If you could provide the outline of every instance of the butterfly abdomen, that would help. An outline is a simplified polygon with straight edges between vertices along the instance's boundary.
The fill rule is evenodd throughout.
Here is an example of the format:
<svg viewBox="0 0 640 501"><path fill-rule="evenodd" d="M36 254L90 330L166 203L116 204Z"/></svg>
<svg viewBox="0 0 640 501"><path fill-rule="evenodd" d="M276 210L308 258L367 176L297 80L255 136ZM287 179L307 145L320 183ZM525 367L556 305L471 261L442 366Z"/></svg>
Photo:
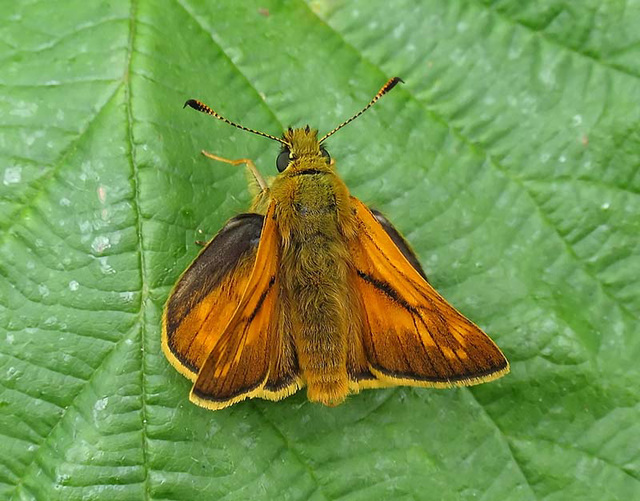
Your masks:
<svg viewBox="0 0 640 501"><path fill-rule="evenodd" d="M289 316L293 340L302 376L306 383L309 399L330 405L339 403L349 394L349 383L347 373L347 344L350 326L354 325L354 310L350 303L350 294L348 285L349 255L345 239L342 234L344 226L348 227L350 214L348 191L332 172L295 176L286 187L286 194L278 202L278 219L287 221L279 227L294 228L289 234L283 235L284 246L281 264L282 290L288 310L282 313ZM306 183L314 183L315 190L304 189Z"/></svg>
<svg viewBox="0 0 640 501"><path fill-rule="evenodd" d="M347 269L339 249L330 249L332 243L316 236L315 241L301 242L292 242L289 253L283 257L283 265L288 271L282 273L284 293L294 301L288 301L291 310L283 313L290 315L293 339L302 375L308 387L309 399L323 403L338 402L344 399L349 390L346 369L346 354L348 311L343 299L346 295L346 283ZM323 247L326 252L317 252L318 247Z"/></svg>

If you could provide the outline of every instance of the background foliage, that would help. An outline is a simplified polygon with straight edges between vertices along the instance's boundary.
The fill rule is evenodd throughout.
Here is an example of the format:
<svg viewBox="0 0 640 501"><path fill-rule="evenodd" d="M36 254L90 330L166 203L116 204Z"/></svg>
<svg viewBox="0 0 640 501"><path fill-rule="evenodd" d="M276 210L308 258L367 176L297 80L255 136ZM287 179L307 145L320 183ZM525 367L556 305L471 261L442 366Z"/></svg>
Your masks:
<svg viewBox="0 0 640 501"><path fill-rule="evenodd" d="M44 2L0 0L0 498L5 499L591 499L640 499L640 328L640 243L640 2L636 0L563 0L233 1L161 0ZM303 392L280 403L246 402L213 414L188 403L189 383L170 367L160 351L160 314L170 287L199 250L193 241L212 236L229 216L246 209L249 198L242 169L206 161L198 153L203 147L228 157L250 156L271 176L279 146L180 107L187 98L200 98L232 120L276 134L285 126L310 124L325 132L360 107L394 74L407 81L359 120L331 139L330 151L353 194L383 210L413 244L436 288L498 341L512 363L512 373L502 380L475 388L443 391L404 388L364 392L332 410L307 403Z"/></svg>

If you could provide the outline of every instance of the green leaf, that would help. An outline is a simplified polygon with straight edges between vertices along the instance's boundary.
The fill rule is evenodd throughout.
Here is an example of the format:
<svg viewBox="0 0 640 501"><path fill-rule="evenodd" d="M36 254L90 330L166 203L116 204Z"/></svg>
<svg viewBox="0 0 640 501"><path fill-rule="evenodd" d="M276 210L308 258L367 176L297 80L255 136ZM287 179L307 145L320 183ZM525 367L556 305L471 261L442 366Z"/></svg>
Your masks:
<svg viewBox="0 0 640 501"><path fill-rule="evenodd" d="M549 499L638 499L640 495L640 293L640 3L622 1L414 0L218 1L183 0L90 2L71 0L64 2L2 2L0 32L0 499L295 499ZM274 175L278 145L180 107L188 97L201 99L232 120L276 135L286 126L310 124L325 132L361 108L388 78L397 74L407 82L330 140L329 149L353 194L384 211L415 247L435 287L494 338L512 362L512 373L499 381L469 389L436 390L400 388L362 392L335 409L309 404L303 392L279 402L249 401L212 413L188 403L190 384L168 364L160 349L161 311L171 287L199 250L194 241L211 237L229 217L247 208L250 198L242 169L208 161L198 154L202 148L230 158L252 157L264 174Z"/></svg>

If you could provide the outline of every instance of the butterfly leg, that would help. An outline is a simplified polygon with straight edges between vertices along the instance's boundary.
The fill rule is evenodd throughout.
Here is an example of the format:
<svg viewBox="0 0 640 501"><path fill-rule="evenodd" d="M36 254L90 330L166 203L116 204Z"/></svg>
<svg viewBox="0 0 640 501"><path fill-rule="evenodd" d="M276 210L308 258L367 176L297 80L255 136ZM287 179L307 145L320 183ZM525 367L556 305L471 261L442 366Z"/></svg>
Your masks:
<svg viewBox="0 0 640 501"><path fill-rule="evenodd" d="M260 173L255 165L252 160L245 158L238 159L232 160L212 154L208 152L203 150L202 154L208 158L226 163L233 165L240 165L245 164L248 168L259 186L262 193L268 192L268 186L265 180Z"/></svg>

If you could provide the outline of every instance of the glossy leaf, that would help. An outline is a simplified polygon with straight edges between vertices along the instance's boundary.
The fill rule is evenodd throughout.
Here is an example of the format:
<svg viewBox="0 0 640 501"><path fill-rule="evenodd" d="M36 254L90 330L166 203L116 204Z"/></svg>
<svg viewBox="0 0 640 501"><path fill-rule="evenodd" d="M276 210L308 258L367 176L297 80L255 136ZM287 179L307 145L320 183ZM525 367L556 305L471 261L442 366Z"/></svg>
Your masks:
<svg viewBox="0 0 640 501"><path fill-rule="evenodd" d="M249 1L5 2L0 24L0 499L173 499L487 499L636 499L640 497L640 284L640 3L632 1L400 0ZM213 413L188 403L189 382L170 367L160 350L161 311L173 283L199 251L195 241L211 237L229 217L246 209L250 198L243 170L201 158L201 148L230 158L251 157L266 175L274 175L278 144L240 131L181 106L187 98L198 98L232 120L277 135L286 126L312 125L326 132L366 103L387 78L396 74L407 82L330 140L327 148L354 195L383 211L412 243L432 283L458 308L487 331L510 359L513 373L499 381L470 389L434 390L404 388L363 392L336 409L311 405L302 392L279 403L250 401Z"/></svg>

